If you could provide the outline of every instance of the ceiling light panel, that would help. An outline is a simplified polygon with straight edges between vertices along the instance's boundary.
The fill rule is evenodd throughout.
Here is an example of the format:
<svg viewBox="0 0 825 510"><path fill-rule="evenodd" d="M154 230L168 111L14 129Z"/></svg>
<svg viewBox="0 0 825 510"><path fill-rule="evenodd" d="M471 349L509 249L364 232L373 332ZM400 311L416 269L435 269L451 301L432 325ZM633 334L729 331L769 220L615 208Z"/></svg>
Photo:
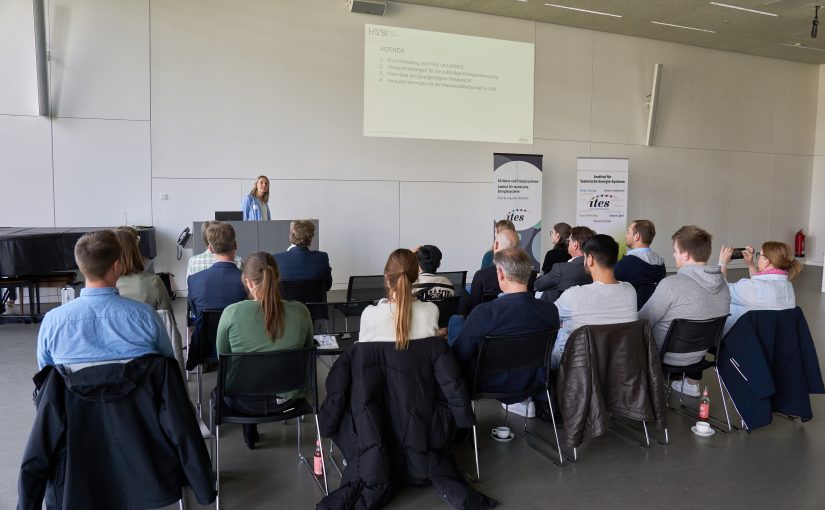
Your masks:
<svg viewBox="0 0 825 510"><path fill-rule="evenodd" d="M556 4L548 3L543 4L548 7L558 8L563 9L590 14L619 18L624 17L621 15L598 11Z"/></svg>
<svg viewBox="0 0 825 510"><path fill-rule="evenodd" d="M730 4L715 2L711 1L710 4L715 6L727 8L746 12L756 14L764 15L774 17L778 17L778 14L768 12L751 9Z"/></svg>

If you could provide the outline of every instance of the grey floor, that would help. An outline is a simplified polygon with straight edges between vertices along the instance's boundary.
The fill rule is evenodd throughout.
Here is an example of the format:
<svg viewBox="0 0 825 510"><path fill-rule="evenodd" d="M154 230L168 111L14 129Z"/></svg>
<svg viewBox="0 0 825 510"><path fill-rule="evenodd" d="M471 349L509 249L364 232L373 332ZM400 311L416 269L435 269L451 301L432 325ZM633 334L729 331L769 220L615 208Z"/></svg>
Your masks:
<svg viewBox="0 0 825 510"><path fill-rule="evenodd" d="M482 480L477 489L499 500L502 508L709 509L825 508L825 394L812 397L816 418L805 425L776 417L772 426L752 432L719 433L709 438L698 438L688 430L694 421L671 412L668 416L671 443L644 449L612 433L588 442L579 451L579 462L559 468L520 442L498 443L489 439L489 429L503 423L503 410L492 402L482 402L479 411ZM222 504L226 509L313 508L323 495L295 456L296 425L272 424L260 427L261 437L258 449L249 452L242 444L240 427L225 427L222 455ZM0 387L0 410L0 509L15 508L17 496L16 487L20 458L34 414L31 398L31 377L35 371L36 325L0 324ZM796 287L797 299L809 320L821 361L825 360L825 294L820 293L821 268L806 267ZM431 488L408 488L396 497L390 507L400 509L447 508ZM460 465L469 470L472 465L472 447L464 444L456 452ZM530 427L549 438L550 425L531 419ZM304 452L312 454L311 425L305 423ZM711 384L714 414L721 413L718 386ZM186 508L201 508L188 494ZM214 374L207 374L205 387L212 389ZM338 485L337 475L330 478L332 488Z"/></svg>

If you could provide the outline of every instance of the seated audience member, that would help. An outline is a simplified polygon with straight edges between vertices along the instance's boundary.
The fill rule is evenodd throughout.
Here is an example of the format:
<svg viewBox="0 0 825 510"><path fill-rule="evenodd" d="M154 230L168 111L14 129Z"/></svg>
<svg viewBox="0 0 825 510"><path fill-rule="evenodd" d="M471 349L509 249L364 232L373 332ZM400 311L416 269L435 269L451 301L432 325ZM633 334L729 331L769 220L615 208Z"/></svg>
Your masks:
<svg viewBox="0 0 825 510"><path fill-rule="evenodd" d="M501 290L498 283L496 266L493 265L476 272L472 280L470 294L468 301L462 308L465 316L469 315L475 307L484 301L485 295L489 296L501 294ZM519 238L517 233L509 228L497 233L493 248L495 252L510 248L517 248L519 245Z"/></svg>
<svg viewBox="0 0 825 510"><path fill-rule="evenodd" d="M780 310L796 308L795 295L792 283L802 269L801 264L793 258L790 246L784 243L768 241L762 244L761 251L756 252L750 245L743 252L743 258L749 270L750 278L744 278L735 283L728 283L730 295L730 315L726 321L725 332L726 334L736 321L747 312L753 310ZM727 279L727 266L731 260L732 248L723 245L719 258L722 275Z"/></svg>
<svg viewBox="0 0 825 510"><path fill-rule="evenodd" d="M37 356L39 368L49 365L84 363L130 359L153 353L173 357L172 345L158 315L151 306L120 296L116 287L116 283L121 274L121 246L115 234L108 229L85 234L76 243L74 251L75 260L86 281L80 297L50 311L44 317L38 335Z"/></svg>
<svg viewBox="0 0 825 510"><path fill-rule="evenodd" d="M419 267L419 272L418 277L412 287L412 292L420 299L424 301L429 301L442 299L451 297L455 295L455 290L451 282L447 277L435 274L440 265L442 254L440 250L434 245L421 245L414 252L417 258Z"/></svg>
<svg viewBox="0 0 825 510"><path fill-rule="evenodd" d="M677 268L677 274L662 279L651 297L639 312L639 318L649 321L657 346L661 349L673 319L703 320L724 316L729 313L730 301L730 293L719 267L707 265L712 246L712 237L707 231L695 226L683 226L672 235L675 264ZM704 352L669 354L663 360L672 365L690 365L702 359ZM698 382L702 373L688 373L684 388L684 394L696 397L700 396ZM682 381L672 381L671 387L677 391L682 391Z"/></svg>
<svg viewBox="0 0 825 510"><path fill-rule="evenodd" d="M148 304L156 310L165 310L173 314L170 296L163 282L159 276L144 271L143 259L139 251L137 232L132 227L125 226L117 228L114 232L117 237L122 249L120 260L122 273L117 282L117 288L120 295L124 297Z"/></svg>
<svg viewBox="0 0 825 510"><path fill-rule="evenodd" d="M625 256L617 262L614 272L616 278L620 281L624 281L632 284L637 291L637 306L639 310L652 294L658 284L666 275L665 261L660 255L651 250L650 246L655 236L655 226L650 220L636 220L627 227L626 234L626 245L628 250Z"/></svg>
<svg viewBox="0 0 825 510"><path fill-rule="evenodd" d="M505 230L511 230L515 232L516 229L512 221L508 220L500 220L495 223L494 228L494 241L496 235L501 232ZM480 269L484 269L493 266L493 256L495 251L494 246L484 254L481 265Z"/></svg>
<svg viewBox="0 0 825 510"><path fill-rule="evenodd" d="M190 257L187 267L187 278L193 274L206 269L212 266L216 260L214 255L208 248L208 241L206 236L206 232L209 226L222 223L218 221L206 221L201 224L201 234L206 248L204 252ZM235 256L234 262L239 269L242 261L241 257Z"/></svg>
<svg viewBox="0 0 825 510"><path fill-rule="evenodd" d="M497 281L503 294L495 300L477 305L465 320L459 314L451 317L448 330L448 340L462 368L462 372L466 381L472 381L479 347L482 340L487 336L527 334L559 329L559 316L553 304L535 299L527 287L533 268L530 256L523 249L511 247L497 250L494 259ZM544 382L545 370L501 373L481 383L484 392L502 392L519 391L530 387L537 378ZM549 406L540 402L542 410L539 414L545 420L549 415Z"/></svg>
<svg viewBox="0 0 825 510"><path fill-rule="evenodd" d="M247 292L241 280L241 272L234 263L237 247L234 228L226 223L217 223L207 228L207 238L209 250L215 257L215 263L209 268L194 274L188 278L188 299L190 312L196 319L202 311L210 309L221 310L234 303L247 299Z"/></svg>
<svg viewBox="0 0 825 510"><path fill-rule="evenodd" d="M405 349L409 340L430 337L437 335L439 311L436 305L432 303L422 302L415 298L412 292L412 286L418 276L418 263L415 254L406 249L397 249L390 254L384 269L384 276L387 298L382 299L375 305L368 306L362 313L360 324L359 342L371 342L375 341L394 342L399 349Z"/></svg>
<svg viewBox="0 0 825 510"><path fill-rule="evenodd" d="M312 346L313 339L313 327L308 308L300 302L281 300L279 270L275 259L269 253L259 252L246 257L242 265L243 283L247 288L252 299L235 303L226 307L219 322L217 333L217 352L223 354L230 353L267 352ZM301 392L297 391L258 400L240 400L227 397L227 405L243 413L257 415L279 412L294 404L291 399L300 398ZM253 449L258 438L257 426L253 424L243 426L243 439L248 448Z"/></svg>
<svg viewBox="0 0 825 510"><path fill-rule="evenodd" d="M632 285L626 282L619 282L614 275L614 268L617 261L619 246L613 238L604 234L596 234L585 243L582 249L583 253L585 270L592 278L593 283L571 287L564 291L555 304L562 324L552 354L551 365L553 369L558 368L567 340L572 332L585 325L617 324L636 321L638 317L636 305L636 294Z"/></svg>
<svg viewBox="0 0 825 510"><path fill-rule="evenodd" d="M546 253L541 269L542 274L546 274L550 272L554 264L570 260L571 256L568 251L567 246L567 242L570 235L571 226L564 222L555 224L551 230L551 240L553 244L553 248Z"/></svg>
<svg viewBox="0 0 825 510"><path fill-rule="evenodd" d="M310 250L310 246L315 234L315 225L309 220L296 220L291 222L289 237L291 244L287 251L273 255L280 269L282 281L319 280L324 280L324 290L327 291L331 288L332 282L331 269L327 252Z"/></svg>
<svg viewBox="0 0 825 510"><path fill-rule="evenodd" d="M595 232L588 227L576 226L571 229L567 247L569 253L571 257L569 261L554 264L550 272L537 279L535 283L535 290L542 292L540 299L552 302L558 299L565 290L576 285L584 285L592 282L590 275L586 272L583 262L584 255L582 249L586 242L594 236Z"/></svg>

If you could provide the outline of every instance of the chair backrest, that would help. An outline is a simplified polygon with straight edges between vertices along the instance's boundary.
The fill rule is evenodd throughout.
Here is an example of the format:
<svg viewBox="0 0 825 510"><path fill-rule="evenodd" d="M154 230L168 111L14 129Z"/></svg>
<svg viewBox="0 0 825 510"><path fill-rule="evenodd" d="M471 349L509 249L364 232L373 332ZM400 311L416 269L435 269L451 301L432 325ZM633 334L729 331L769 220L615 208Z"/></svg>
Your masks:
<svg viewBox="0 0 825 510"><path fill-rule="evenodd" d="M471 398L481 397L488 398L525 398L539 390L548 388L550 377L550 362L552 349L558 329L553 329L534 333L503 336L488 336L483 339L479 347L471 389ZM535 386L526 391L515 393L485 393L478 391L486 379L499 373L527 369L544 369L546 373L546 379L543 385L537 382Z"/></svg>
<svg viewBox="0 0 825 510"><path fill-rule="evenodd" d="M294 300L303 303L316 303L326 301L325 280L281 280L282 298L286 300Z"/></svg>
<svg viewBox="0 0 825 510"><path fill-rule="evenodd" d="M356 333L360 331L360 317L364 309L368 306L375 304L375 300L355 300L346 302L335 302L305 303L314 322L315 330L315 334Z"/></svg>
<svg viewBox="0 0 825 510"><path fill-rule="evenodd" d="M498 297L498 293L483 293L482 296L481 302L484 303L489 302L496 299Z"/></svg>
<svg viewBox="0 0 825 510"><path fill-rule="evenodd" d="M466 283L467 271L454 271L450 272L439 272L434 274L445 277L449 279L454 288L457 293L466 288Z"/></svg>
<svg viewBox="0 0 825 510"><path fill-rule="evenodd" d="M379 300L386 297L386 291L384 285L384 275L371 275L369 276L350 276L347 291L347 301L364 300Z"/></svg>
<svg viewBox="0 0 825 510"><path fill-rule="evenodd" d="M311 404L314 413L317 413L318 390L316 374L316 347L301 348L268 352L219 354L217 394L219 403L225 397L248 397L252 399L269 397L298 390L310 390Z"/></svg>
<svg viewBox="0 0 825 510"><path fill-rule="evenodd" d="M703 320L673 319L660 351L661 359L664 359L665 353L690 353L706 351L712 348L718 348L722 338L727 315Z"/></svg>
<svg viewBox="0 0 825 510"><path fill-rule="evenodd" d="M451 297L429 301L436 305L439 311L439 318L438 322L439 328L447 327L450 317L458 313L460 296L453 296Z"/></svg>
<svg viewBox="0 0 825 510"><path fill-rule="evenodd" d="M201 313L199 329L199 342L198 344L200 363L207 361L217 361L216 345L218 325L223 312L220 308L219 309L203 310Z"/></svg>

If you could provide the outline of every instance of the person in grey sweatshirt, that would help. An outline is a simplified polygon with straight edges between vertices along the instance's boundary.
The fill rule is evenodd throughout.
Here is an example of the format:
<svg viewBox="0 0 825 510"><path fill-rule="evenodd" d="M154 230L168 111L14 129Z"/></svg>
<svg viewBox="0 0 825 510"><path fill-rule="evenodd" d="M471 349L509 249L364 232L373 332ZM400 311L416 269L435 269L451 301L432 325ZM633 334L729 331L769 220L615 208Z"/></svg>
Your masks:
<svg viewBox="0 0 825 510"><path fill-rule="evenodd" d="M639 312L639 318L649 321L657 345L661 349L673 319L689 319L700 320L726 316L730 309L730 293L725 279L719 266L707 266L712 248L712 237L707 231L695 226L683 226L672 235L677 274L662 279L652 295ZM683 391L681 381L673 381L672 388L690 396L698 397L700 372L688 373ZM665 355L664 363L683 366L695 363L704 357L705 351L694 353L672 354Z"/></svg>

